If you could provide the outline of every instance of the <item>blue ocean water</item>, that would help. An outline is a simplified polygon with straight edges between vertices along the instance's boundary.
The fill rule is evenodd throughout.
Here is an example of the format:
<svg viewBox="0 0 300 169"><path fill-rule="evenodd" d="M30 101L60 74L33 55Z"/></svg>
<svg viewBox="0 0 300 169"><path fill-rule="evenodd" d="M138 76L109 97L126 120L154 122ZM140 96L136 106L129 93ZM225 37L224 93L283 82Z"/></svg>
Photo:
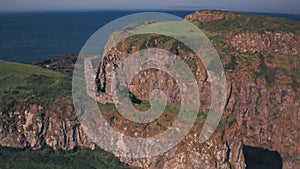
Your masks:
<svg viewBox="0 0 300 169"><path fill-rule="evenodd" d="M81 48L91 35L101 27L117 18L142 11L88 11L72 12L56 12L24 13L4 13L0 14L0 59L3 60L18 62L27 63L44 59L55 56L80 52ZM173 14L182 18L193 11L158 11Z"/></svg>
<svg viewBox="0 0 300 169"><path fill-rule="evenodd" d="M0 13L0 59L10 61L26 63L33 62L55 56L80 52L81 48L89 37L100 28L111 21L120 17L143 11L80 11L72 12L44 12L10 13ZM175 15L183 18L185 16L194 11L156 11L159 12L163 12ZM300 16L292 15L272 14L278 17L284 17L289 19L300 20Z"/></svg>

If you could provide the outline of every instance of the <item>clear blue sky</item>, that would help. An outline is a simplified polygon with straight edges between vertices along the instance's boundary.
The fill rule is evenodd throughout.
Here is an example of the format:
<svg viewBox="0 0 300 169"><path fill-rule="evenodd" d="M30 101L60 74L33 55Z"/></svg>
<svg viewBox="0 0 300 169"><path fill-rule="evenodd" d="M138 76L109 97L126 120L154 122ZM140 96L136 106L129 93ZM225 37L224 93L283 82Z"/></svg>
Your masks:
<svg viewBox="0 0 300 169"><path fill-rule="evenodd" d="M219 9L241 11L264 12L289 13L300 13L300 0L0 0L0 12L11 11L21 11L44 10L76 10L105 9L168 9L172 10L179 9L189 9L193 10L202 9Z"/></svg>

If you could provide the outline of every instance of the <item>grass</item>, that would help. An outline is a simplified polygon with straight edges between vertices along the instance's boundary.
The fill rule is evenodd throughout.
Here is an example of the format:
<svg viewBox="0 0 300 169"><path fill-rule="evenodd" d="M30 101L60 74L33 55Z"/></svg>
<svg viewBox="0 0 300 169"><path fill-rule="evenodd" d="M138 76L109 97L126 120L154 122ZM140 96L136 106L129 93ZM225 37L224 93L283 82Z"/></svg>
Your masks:
<svg viewBox="0 0 300 169"><path fill-rule="evenodd" d="M225 66L225 70L234 70L235 69L237 64L236 57L235 56L231 56L231 58L230 62L226 65Z"/></svg>
<svg viewBox="0 0 300 169"><path fill-rule="evenodd" d="M129 166L121 162L115 157L110 153L104 151L97 148L95 150L91 150L86 148L81 148L75 151L59 151L55 152L50 148L46 148L41 150L35 151L24 149L26 150L21 149L13 148L0 147L0 168L21 169L30 169L34 168L45 169L53 169L51 168L60 169L83 169L81 168L90 169L125 169L129 168Z"/></svg>
<svg viewBox="0 0 300 169"><path fill-rule="evenodd" d="M260 66L259 64L260 71L255 73L257 77L261 76L265 76L264 77L266 81L269 85L274 85L274 84L276 81L276 75L277 73L276 68L270 68L266 65L264 56L261 55L259 56L260 60Z"/></svg>
<svg viewBox="0 0 300 169"><path fill-rule="evenodd" d="M218 35L214 36L210 36L209 38L212 42L215 47L219 48L225 44L226 42L225 43L224 37L220 36L221 35Z"/></svg>
<svg viewBox="0 0 300 169"><path fill-rule="evenodd" d="M0 100L1 98L0 106L1 110L5 109L6 105L14 101L30 100L37 104L42 104L46 103L49 104L55 101L55 100L65 98L66 100L70 100L71 94L71 89L72 85L71 82L71 78L56 72L51 71L40 68L35 66L3 61L0 61Z"/></svg>
<svg viewBox="0 0 300 169"><path fill-rule="evenodd" d="M168 36L173 37L171 36L175 36L177 37L181 35L187 35L188 32L191 37L193 36L197 36L199 35L197 31L196 33L195 30L196 28L191 26L187 23L184 21L168 21L164 22L158 22L150 24L145 24L138 27L137 26L136 32L141 33L152 33L159 34L164 33ZM174 26L175 25L177 26ZM173 29L170 29L171 28Z"/></svg>
<svg viewBox="0 0 300 169"><path fill-rule="evenodd" d="M232 15L224 18L227 18L225 19L217 20L205 23L199 22L201 21L191 20L192 23L201 29L203 29L204 32L208 31L209 32L220 32L224 33L233 32L240 32L238 33L250 31L251 32L266 32L264 31L271 32L284 32L298 34L300 33L299 30L300 22L280 18L265 16L260 16L253 14L235 13L231 13L219 11L216 12L221 13L222 13L226 16L227 15Z"/></svg>

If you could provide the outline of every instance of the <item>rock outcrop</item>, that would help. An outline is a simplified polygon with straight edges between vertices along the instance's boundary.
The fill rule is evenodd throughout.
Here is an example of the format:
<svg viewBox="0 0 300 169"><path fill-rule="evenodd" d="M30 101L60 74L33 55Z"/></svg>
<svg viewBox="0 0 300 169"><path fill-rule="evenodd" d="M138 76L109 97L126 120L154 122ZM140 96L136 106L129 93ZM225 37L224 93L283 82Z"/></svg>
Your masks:
<svg viewBox="0 0 300 169"><path fill-rule="evenodd" d="M225 19L225 17L228 17L230 13L229 12L227 13L224 12L222 13L218 11L197 11L197 12L190 14L185 17L185 19L189 20L190 19L195 20L199 20L201 22L209 22L217 20Z"/></svg>
<svg viewBox="0 0 300 169"><path fill-rule="evenodd" d="M253 33L247 32L249 33L243 33L236 35L232 38L231 43L232 47L239 51L246 52L251 52L256 53L254 52L265 53L271 52L276 53L282 53L288 55L294 55L299 56L300 52L300 48L298 44L300 44L300 41L299 36L295 36L294 34L290 33L276 33L274 34L270 32L266 32L262 34L258 33Z"/></svg>
<svg viewBox="0 0 300 169"><path fill-rule="evenodd" d="M85 134L76 117L76 116L72 110L72 105L68 104L65 110L61 110L62 107L58 108L54 108L50 110L45 109L42 105L31 104L22 102L14 102L8 109L1 113L0 124L0 143L2 146L23 148L40 149L47 145L51 147L55 150L61 149L64 150L71 150L79 146L84 147L88 147L93 149L95 145L93 144Z"/></svg>

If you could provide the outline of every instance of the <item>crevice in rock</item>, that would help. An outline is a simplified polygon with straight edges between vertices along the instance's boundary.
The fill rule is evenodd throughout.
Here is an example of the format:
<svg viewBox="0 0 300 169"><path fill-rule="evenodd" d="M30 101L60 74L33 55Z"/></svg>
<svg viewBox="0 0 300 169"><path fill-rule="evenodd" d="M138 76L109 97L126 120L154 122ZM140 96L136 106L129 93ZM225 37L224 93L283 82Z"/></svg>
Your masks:
<svg viewBox="0 0 300 169"><path fill-rule="evenodd" d="M225 144L227 148L228 149L226 154L225 161L229 161L230 160L230 156L231 150L229 145L227 141L226 140Z"/></svg>
<svg viewBox="0 0 300 169"><path fill-rule="evenodd" d="M225 107L226 109L231 98L232 92L232 84L229 85L229 90L226 102Z"/></svg>
<svg viewBox="0 0 300 169"><path fill-rule="evenodd" d="M95 83L97 93L103 92L101 93L106 93L106 82L107 84L106 78L107 80L106 73L106 68L107 60L105 56L103 62L99 65L96 72Z"/></svg>
<svg viewBox="0 0 300 169"><path fill-rule="evenodd" d="M280 155L277 151L272 151L265 149L256 147L252 147L244 145L243 147L244 157L245 157L246 169L282 169L282 159Z"/></svg>
<svg viewBox="0 0 300 169"><path fill-rule="evenodd" d="M39 143L42 145L44 144L45 140L45 138L43 134L44 133L45 125L45 119L46 115L45 111L41 111L40 114L41 122L41 126L40 131L36 134L38 134Z"/></svg>
<svg viewBox="0 0 300 169"><path fill-rule="evenodd" d="M96 72L96 76L95 81L96 89L97 93L99 93L101 88L101 81L99 77L100 71L100 65L99 65Z"/></svg>
<svg viewBox="0 0 300 169"><path fill-rule="evenodd" d="M139 99L135 96L137 95L135 95L131 92L129 90L129 99L130 99L132 103L137 104L141 104L142 102L143 101Z"/></svg>

